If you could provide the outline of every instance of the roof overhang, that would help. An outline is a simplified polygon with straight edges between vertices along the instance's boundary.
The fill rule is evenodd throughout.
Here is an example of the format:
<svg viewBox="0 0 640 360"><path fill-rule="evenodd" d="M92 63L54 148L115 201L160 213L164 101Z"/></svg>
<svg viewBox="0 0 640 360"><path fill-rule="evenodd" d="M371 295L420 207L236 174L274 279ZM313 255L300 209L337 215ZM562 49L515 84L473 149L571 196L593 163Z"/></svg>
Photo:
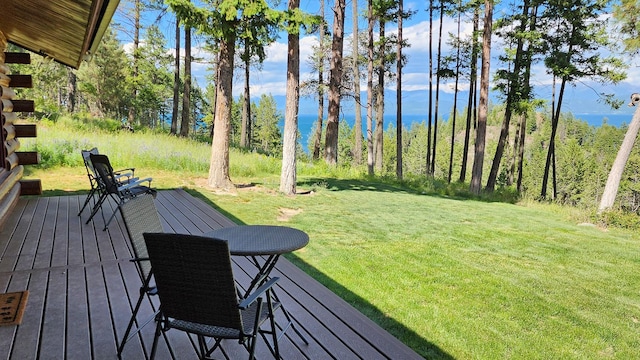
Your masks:
<svg viewBox="0 0 640 360"><path fill-rule="evenodd" d="M77 69L83 60L88 58L94 53L112 18L120 0L4 0L1 5L3 14L0 23L0 29L4 34L9 42L36 53L53 59L61 63Z"/></svg>

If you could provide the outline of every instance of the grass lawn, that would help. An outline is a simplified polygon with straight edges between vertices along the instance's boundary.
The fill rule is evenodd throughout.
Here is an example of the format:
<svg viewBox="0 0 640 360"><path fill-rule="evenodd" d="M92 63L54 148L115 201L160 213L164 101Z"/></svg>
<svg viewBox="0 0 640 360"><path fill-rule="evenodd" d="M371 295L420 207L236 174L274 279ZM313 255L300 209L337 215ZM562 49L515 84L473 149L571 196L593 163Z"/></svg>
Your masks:
<svg viewBox="0 0 640 360"><path fill-rule="evenodd" d="M219 194L203 188L204 176L180 176L174 172L138 169L140 176L152 175L157 187L185 186L194 194L207 200L241 224L283 224L304 230L310 235L311 243L288 258L424 356L430 358L488 359L507 358L599 359L604 358L628 359L638 357L640 323L640 237L631 231L607 230L576 223L556 208L545 206L528 206L454 199L422 194L398 187L355 180L335 180L323 178L300 178L300 189L314 190L310 194L291 197L280 195L273 189L278 179L264 178L231 194ZM59 188L58 184L68 184L66 191L85 187L84 168L73 167L37 173L47 191Z"/></svg>

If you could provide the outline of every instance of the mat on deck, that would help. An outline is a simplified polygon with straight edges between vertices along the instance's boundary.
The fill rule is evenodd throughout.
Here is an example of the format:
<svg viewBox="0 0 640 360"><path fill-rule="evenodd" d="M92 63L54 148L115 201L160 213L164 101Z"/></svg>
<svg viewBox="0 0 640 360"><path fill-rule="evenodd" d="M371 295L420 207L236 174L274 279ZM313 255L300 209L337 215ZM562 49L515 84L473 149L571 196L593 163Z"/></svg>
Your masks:
<svg viewBox="0 0 640 360"><path fill-rule="evenodd" d="M28 296L28 290L19 292L5 293L0 293L0 325L17 325L21 322Z"/></svg>

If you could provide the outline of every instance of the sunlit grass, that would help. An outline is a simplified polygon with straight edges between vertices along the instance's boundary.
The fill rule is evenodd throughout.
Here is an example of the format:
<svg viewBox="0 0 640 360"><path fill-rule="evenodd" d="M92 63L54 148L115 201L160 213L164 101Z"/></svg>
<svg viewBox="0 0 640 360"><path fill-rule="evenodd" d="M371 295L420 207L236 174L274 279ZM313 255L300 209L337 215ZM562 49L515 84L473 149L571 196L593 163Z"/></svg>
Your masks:
<svg viewBox="0 0 640 360"><path fill-rule="evenodd" d="M390 191L385 185L360 189L357 181L333 185L328 179L328 186L311 195L292 198L252 191L241 192L236 196L218 196L206 191L199 191L221 208L249 224L265 223L280 224L281 209L295 209L301 212L284 224L308 231L312 240L306 248L296 253L293 260L306 271L317 277L335 292L393 333L426 357L442 357L447 354L460 359L535 358L633 358L640 343L637 334L640 329L640 274L636 271L640 261L640 240L636 233L580 225L554 211L501 203L491 203L429 196L407 191Z"/></svg>

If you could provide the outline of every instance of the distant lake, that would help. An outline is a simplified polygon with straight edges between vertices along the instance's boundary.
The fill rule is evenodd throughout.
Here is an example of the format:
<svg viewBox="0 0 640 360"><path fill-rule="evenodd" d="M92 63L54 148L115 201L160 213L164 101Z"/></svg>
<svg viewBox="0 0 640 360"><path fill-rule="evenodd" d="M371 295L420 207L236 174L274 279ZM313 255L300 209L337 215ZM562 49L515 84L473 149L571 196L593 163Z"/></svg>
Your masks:
<svg viewBox="0 0 640 360"><path fill-rule="evenodd" d="M592 126L601 126L605 118L607 124L617 127L619 127L623 124L630 124L633 114L632 108L628 114L574 114L574 118L585 121ZM306 149L313 126L317 120L317 114L299 114L298 126L301 134L301 143ZM408 114L403 116L403 126L408 128L414 123L427 122L427 115ZM384 115L385 130L392 123L395 127L396 119L396 115ZM351 127L355 122L355 117L353 114L341 115L348 123ZM363 114L363 131L366 131L366 114ZM284 126L283 122L280 124L281 130ZM326 117L322 120L326 122Z"/></svg>
<svg viewBox="0 0 640 360"><path fill-rule="evenodd" d="M617 127L619 127L624 124L629 124L632 119L634 110L626 114L574 114L574 118L586 121L589 125L596 126L601 126L604 120L608 124Z"/></svg>
<svg viewBox="0 0 640 360"><path fill-rule="evenodd" d="M300 114L298 120L298 127L301 134L301 143L305 148L308 143L312 128L317 120L317 114ZM408 127L413 123L419 123L424 121L426 123L427 119L427 115L403 115L403 126ZM391 124L396 125L396 115L385 115L384 118L385 129ZM355 122L355 115L350 114L340 116L340 120L345 119L350 126L353 127ZM363 131L366 131L366 114L363 113L362 117L363 125ZM323 125L326 125L326 115L323 121ZM284 124L280 124L282 129Z"/></svg>

